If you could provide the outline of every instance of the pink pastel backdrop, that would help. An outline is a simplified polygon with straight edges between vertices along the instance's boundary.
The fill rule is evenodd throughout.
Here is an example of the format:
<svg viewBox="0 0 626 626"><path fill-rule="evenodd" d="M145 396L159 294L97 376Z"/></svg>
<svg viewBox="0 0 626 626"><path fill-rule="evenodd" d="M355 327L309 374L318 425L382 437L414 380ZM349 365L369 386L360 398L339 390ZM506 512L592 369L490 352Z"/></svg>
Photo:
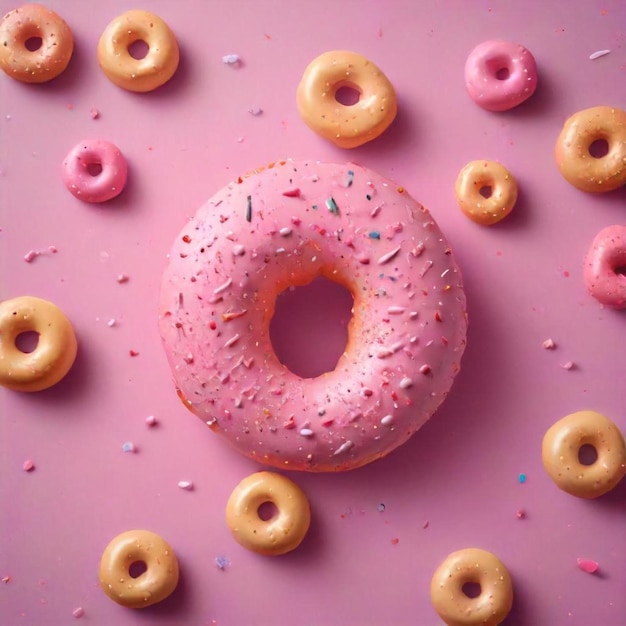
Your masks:
<svg viewBox="0 0 626 626"><path fill-rule="evenodd" d="M168 85L150 94L131 94L112 85L99 69L94 51L101 31L114 16L138 4L126 1L47 0L71 25L77 45L67 73L47 85L24 85L0 75L0 299L29 293L55 301L73 320L80 344L79 360L65 381L49 391L27 395L0 389L0 578L0 624L50 626L74 623L73 609L84 608L81 623L94 625L345 626L433 626L441 624L429 601L429 579L439 562L452 550L475 545L496 552L511 570L517 599L506 626L620 626L626 622L626 483L598 501L582 501L560 492L542 470L540 440L550 424L572 411L589 408L606 413L626 432L626 313L604 309L584 291L581 262L594 235L607 224L626 223L626 189L599 196L579 192L560 178L551 153L563 121L578 109L604 104L626 108L626 4L619 0L529 1L146 0L138 5L162 16L180 39L180 70ZM396 180L429 208L451 240L465 277L470 320L467 351L456 384L441 410L408 444L378 463L341 475L291 474L309 495L313 512L311 532L298 551L277 559L249 554L232 540L223 518L226 499L239 480L260 467L230 449L182 407L175 394L155 324L159 282L169 246L187 218L215 191L241 173L282 157L354 160ZM299 120L294 93L304 67L320 52L341 48L359 51L382 67L398 90L400 113L382 138L352 152L338 149L316 136ZM110 601L98 587L97 572L101 551L114 535L130 528L148 528L164 536L175 548L183 570L179 589L167 602L142 611L127 610ZM494 115L475 106L465 92L462 66L475 44L494 37L523 43L536 55L540 76L536 96L514 111ZM69 148L86 137L114 141L129 159L130 177L125 193L105 206L86 205L73 198L62 186L59 167ZM454 180L466 161L481 158L500 160L519 181L520 199L514 212L503 224L486 230L466 220L455 205ZM332 296L295 303L296 316L283 315L285 326L298 323L305 311L328 315L329 336L340 336L341 302ZM592 576L577 569L577 557L597 560L601 572ZM302 360L331 349L333 338L302 351ZM221 63L230 52L242 57L238 69ZM26 264L26 252L58 248ZM179 480L194 481L193 492L178 489ZM231 561L222 572L214 562L218 555ZM548 336L558 344L553 352L541 348ZM138 446L135 454L121 452L126 440ZM611 54L592 61L588 55L604 48ZM14 0L0 0L2 14L15 6ZM156 415L159 426L147 428L147 415ZM36 465L31 473L21 468L28 458ZM291 334L286 336L308 335L300 325Z"/></svg>

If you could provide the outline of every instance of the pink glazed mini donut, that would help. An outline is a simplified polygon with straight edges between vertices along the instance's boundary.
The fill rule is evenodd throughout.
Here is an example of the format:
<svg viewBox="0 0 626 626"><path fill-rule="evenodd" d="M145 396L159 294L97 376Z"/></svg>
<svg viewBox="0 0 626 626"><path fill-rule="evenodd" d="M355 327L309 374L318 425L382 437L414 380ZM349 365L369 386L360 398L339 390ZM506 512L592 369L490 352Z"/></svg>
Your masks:
<svg viewBox="0 0 626 626"><path fill-rule="evenodd" d="M287 161L238 179L212 197L186 225L175 241L163 279L159 315L160 331L179 395L185 406L242 453L262 463L285 469L312 471L344 471L381 458L402 444L429 419L450 390L464 350L467 324L461 275L446 239L428 211L393 182L355 164L336 165L309 161ZM348 343L334 370L315 378L300 378L278 360L271 342L269 330L278 294L289 287L307 284L320 275L347 287L354 299L353 315L348 328Z"/></svg>
<svg viewBox="0 0 626 626"><path fill-rule="evenodd" d="M63 162L62 171L63 182L67 188L76 198L89 203L102 203L114 198L122 192L127 180L127 163L125 157L115 145L105 140L87 140L78 144L72 149Z"/></svg>
<svg viewBox="0 0 626 626"><path fill-rule="evenodd" d="M481 107L490 111L504 111L514 108L532 96L537 86L537 69L534 57L526 48L518 44L504 41L486 41L475 47L467 58L465 69L465 77L466 87L471 98Z"/></svg>
<svg viewBox="0 0 626 626"><path fill-rule="evenodd" d="M605 305L620 309L626 308L626 225L614 225L604 229L598 233L594 239L586 257L584 269L584 279L586 287L590 294L600 302Z"/></svg>

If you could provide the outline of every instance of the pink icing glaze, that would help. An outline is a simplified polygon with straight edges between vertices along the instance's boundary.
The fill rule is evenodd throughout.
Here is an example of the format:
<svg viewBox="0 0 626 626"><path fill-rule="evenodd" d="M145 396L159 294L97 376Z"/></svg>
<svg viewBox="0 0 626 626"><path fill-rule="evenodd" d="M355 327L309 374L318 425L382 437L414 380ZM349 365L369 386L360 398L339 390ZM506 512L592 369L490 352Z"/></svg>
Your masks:
<svg viewBox="0 0 626 626"><path fill-rule="evenodd" d="M600 302L605 305L620 309L626 308L626 251L626 225L612 225L599 232L594 239L586 257L584 269L584 279L586 287L590 294Z"/></svg>
<svg viewBox="0 0 626 626"><path fill-rule="evenodd" d="M120 150L113 144L104 140L87 140L79 143L72 149L63 162L62 171L62 178L66 188L77 198L88 203L101 203L116 197L122 192L127 180L127 162ZM102 170L97 174L90 173L90 168L96 167L96 172L99 165Z"/></svg>
<svg viewBox="0 0 626 626"><path fill-rule="evenodd" d="M179 395L188 408L243 453L263 463L278 467L311 471L340 471L358 467L384 456L405 441L428 420L449 392L464 350L467 324L461 275L446 240L430 213L394 183L360 166L289 161L231 183L207 202L177 237L163 278L159 318L160 330ZM296 376L277 360L268 331L278 293L289 286L306 284L320 274L347 287L355 298L348 344L334 371L309 380Z"/></svg>
<svg viewBox="0 0 626 626"><path fill-rule="evenodd" d="M517 106L532 96L536 89L538 77L536 63L532 54L524 47L518 44L502 41L486 41L475 47L467 58L465 69L465 82L470 97L481 107L490 111L505 111Z"/></svg>

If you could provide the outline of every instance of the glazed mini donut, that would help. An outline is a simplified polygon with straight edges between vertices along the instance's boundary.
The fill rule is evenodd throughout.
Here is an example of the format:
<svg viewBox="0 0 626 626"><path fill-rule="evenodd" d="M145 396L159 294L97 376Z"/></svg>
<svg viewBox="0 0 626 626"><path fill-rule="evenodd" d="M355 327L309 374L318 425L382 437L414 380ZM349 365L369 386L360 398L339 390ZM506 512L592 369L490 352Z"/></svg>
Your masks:
<svg viewBox="0 0 626 626"><path fill-rule="evenodd" d="M446 239L427 210L394 183L360 166L287 161L233 182L210 199L185 226L175 242L163 277L159 315L160 330L179 395L185 406L247 456L278 468L313 471L340 471L355 468L382 457L403 443L429 419L448 393L458 369L466 338L465 297L460 273ZM277 296L282 290L308 283L319 275L345 286L354 296L353 316L348 327L348 343L334 370L313 378L301 378L283 366L274 352L269 331Z"/></svg>
<svg viewBox="0 0 626 626"><path fill-rule="evenodd" d="M495 224L507 216L513 208L517 200L518 192L516 180L505 167L494 161L477 160L469 163L461 170L458 176L455 187L457 201L463 213L474 222L487 226ZM483 195L483 190L487 190L487 194Z"/></svg>
<svg viewBox="0 0 626 626"><path fill-rule="evenodd" d="M536 89L538 77L536 63L532 54L524 47L518 44L504 41L485 41L474 48L467 58L465 66L465 80L467 91L476 104L487 110L497 112L509 110L519 105L532 96Z"/></svg>
<svg viewBox="0 0 626 626"><path fill-rule="evenodd" d="M66 69L73 52L73 38L71 30L64 20L53 11L39 4L26 4L7 13L0 24L0 68L9 76L19 81L29 83L42 83L54 79ZM30 49L29 40L40 44L35 50Z"/></svg>
<svg viewBox="0 0 626 626"><path fill-rule="evenodd" d="M447 626L496 626L504 620L512 608L513 598L513 589L511 577L506 567L493 553L480 549L473 548L457 551L449 555L434 573L431 582L431 600L434 608ZM464 592L465 584L480 585L479 596L471 597Z"/></svg>
<svg viewBox="0 0 626 626"><path fill-rule="evenodd" d="M77 341L71 324L62 311L51 302L32 296L24 296L0 302L0 385L16 391L32 392L44 390L56 384L68 373L74 362L77 351ZM36 348L30 353L22 352L15 343L19 335L27 332L34 332L38 334L38 342Z"/></svg>
<svg viewBox="0 0 626 626"><path fill-rule="evenodd" d="M599 232L594 239L585 259L584 274L584 282L589 293L600 302L605 305L620 309L626 308L626 225L612 225Z"/></svg>
<svg viewBox="0 0 626 626"><path fill-rule="evenodd" d="M307 534L310 524L310 509L308 500L305 494L294 482L279 474L263 471L251 475L241 481L233 491L228 501L226 509L226 521L235 540L245 548L263 555L275 556L284 554L297 548ZM267 520L261 518L259 508L265 503L271 503L277 508L277 515Z"/></svg>
<svg viewBox="0 0 626 626"><path fill-rule="evenodd" d="M115 84L124 89L135 92L146 92L154 90L170 80L176 71L179 63L179 47L175 36L166 23L159 16L143 10L130 10L117 17L107 26L98 43L97 53L100 66L107 77ZM144 41L149 48L145 58L136 59L129 53L129 46L138 41Z"/></svg>
<svg viewBox="0 0 626 626"><path fill-rule="evenodd" d="M594 411L585 410L571 414L554 423L544 435L542 446L542 459L545 470L559 488L568 493L577 497L590 499L599 497L613 489L626 474L626 446L624 438L616 425L605 416ZM590 465L582 463L579 458L580 449L586 445L593 446L598 458Z"/></svg>
<svg viewBox="0 0 626 626"><path fill-rule="evenodd" d="M397 111L397 100L394 88L383 72L372 62L357 53L346 51L331 51L320 55L308 65L297 88L297 103L300 115L305 123L315 132L342 148L354 148L375 139L387 129L396 117ZM344 105L336 99L337 91L343 87L350 87L359 93L359 101L351 106Z"/></svg>
<svg viewBox="0 0 626 626"><path fill-rule="evenodd" d="M177 587L179 576L179 566L177 558L171 546L157 534L146 530L132 530L121 533L111 540L102 554L99 571L100 585L109 598L121 605L130 608L144 608L160 602L172 594ZM143 572L136 577L132 569L133 564L143 565Z"/></svg>
<svg viewBox="0 0 626 626"><path fill-rule="evenodd" d="M564 178L575 187L583 191L599 193L612 191L626 184L626 111L611 106L598 106L577 112L566 121L557 140L555 148L555 158L560 171ZM606 155L596 158L590 153L594 142L606 142L608 149Z"/></svg>
<svg viewBox="0 0 626 626"><path fill-rule="evenodd" d="M66 187L76 198L89 203L101 203L114 198L122 192L127 180L127 162L124 156L117 146L105 140L87 140L79 143L71 150L63 162L62 171L62 178Z"/></svg>

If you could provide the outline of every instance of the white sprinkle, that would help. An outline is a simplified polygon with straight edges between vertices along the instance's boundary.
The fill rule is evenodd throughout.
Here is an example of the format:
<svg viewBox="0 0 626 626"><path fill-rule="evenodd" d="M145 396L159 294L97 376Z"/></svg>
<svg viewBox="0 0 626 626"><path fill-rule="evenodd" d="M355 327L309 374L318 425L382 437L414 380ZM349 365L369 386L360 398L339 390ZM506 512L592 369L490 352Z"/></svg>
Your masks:
<svg viewBox="0 0 626 626"><path fill-rule="evenodd" d="M375 217L379 214L383 207L382 203L381 205L377 205L371 212L371 217Z"/></svg>
<svg viewBox="0 0 626 626"><path fill-rule="evenodd" d="M232 251L234 256L241 256L245 253L245 248L242 244L238 244L234 246Z"/></svg>
<svg viewBox="0 0 626 626"><path fill-rule="evenodd" d="M308 428L302 428L299 432L300 435L306 437L310 437L314 434L312 430Z"/></svg>
<svg viewBox="0 0 626 626"><path fill-rule="evenodd" d="M425 246L423 242L419 242L418 245L411 250L411 254L415 257L419 257L423 252L425 248Z"/></svg>
<svg viewBox="0 0 626 626"><path fill-rule="evenodd" d="M428 271L432 268L433 264L433 260L427 260L419 274L420 277L424 277Z"/></svg>
<svg viewBox="0 0 626 626"><path fill-rule="evenodd" d="M378 350L376 354L376 357L380 359L384 359L389 357L393 355L393 350L389 349L390 348L383 347Z"/></svg>
<svg viewBox="0 0 626 626"><path fill-rule="evenodd" d="M353 442L348 440L348 441L344 442L333 454L333 456L336 456L341 454L349 450L354 446Z"/></svg>
<svg viewBox="0 0 626 626"><path fill-rule="evenodd" d="M606 50L600 50L592 53L589 57L590 60L594 60L609 54L612 51L608 49L604 49Z"/></svg>
<svg viewBox="0 0 626 626"><path fill-rule="evenodd" d="M78 608L74 609L72 613L73 617L78 619L79 618L83 617L85 613L83 608L81 607L76 607Z"/></svg>
<svg viewBox="0 0 626 626"><path fill-rule="evenodd" d="M179 481L177 485L178 485L179 488L189 491L193 490L193 482L189 481Z"/></svg>
<svg viewBox="0 0 626 626"><path fill-rule="evenodd" d="M25 262L30 263L38 256L40 255L40 252L32 250L31 250L23 257Z"/></svg>
<svg viewBox="0 0 626 626"><path fill-rule="evenodd" d="M119 274L117 278L117 282L121 284L128 282L129 278L126 274Z"/></svg>
<svg viewBox="0 0 626 626"><path fill-rule="evenodd" d="M419 315L417 311L411 311L409 314L410 319L416 319L418 316Z"/></svg>
<svg viewBox="0 0 626 626"><path fill-rule="evenodd" d="M393 422L393 416L389 414L390 415L385 415L381 420L381 424L384 426L388 426L392 424Z"/></svg>
<svg viewBox="0 0 626 626"><path fill-rule="evenodd" d="M217 424L217 419L214 417L205 422L207 426L212 427Z"/></svg>
<svg viewBox="0 0 626 626"><path fill-rule="evenodd" d="M286 252L286 249L284 247L280 247L276 249L276 253L277 255Z"/></svg>
<svg viewBox="0 0 626 626"><path fill-rule="evenodd" d="M405 377L400 381L399 386L402 389L406 389L412 386L413 382L411 378Z"/></svg>
<svg viewBox="0 0 626 626"><path fill-rule="evenodd" d="M450 269L448 268L441 274L441 278L443 278L449 273Z"/></svg>
<svg viewBox="0 0 626 626"><path fill-rule="evenodd" d="M400 315L404 313L405 309L405 307L399 306L389 306L387 310L388 314L393 315Z"/></svg>
<svg viewBox="0 0 626 626"><path fill-rule="evenodd" d="M252 107L247 111L253 116L258 116L262 114L264 110L259 107Z"/></svg>
<svg viewBox="0 0 626 626"><path fill-rule="evenodd" d="M285 236L284 237L288 236L292 233L292 229L288 227L283 227L285 228L281 228L279 232L281 236Z"/></svg>
<svg viewBox="0 0 626 626"><path fill-rule="evenodd" d="M240 63L240 59L239 55L235 54L227 54L222 57L222 60L224 64L233 65L237 65Z"/></svg>
<svg viewBox="0 0 626 626"><path fill-rule="evenodd" d="M128 453L133 453L137 451L136 447L132 442L128 441L124 443L123 442L122 448L123 452Z"/></svg>
<svg viewBox="0 0 626 626"><path fill-rule="evenodd" d="M404 346L404 342L402 341L398 341L391 345L390 349L395 353L402 349Z"/></svg>
<svg viewBox="0 0 626 626"><path fill-rule="evenodd" d="M219 294L229 288L232 283L232 277L229 277L227 281L213 290L214 295L215 294Z"/></svg>
<svg viewBox="0 0 626 626"><path fill-rule="evenodd" d="M423 364L419 369L420 373L424 374L422 375L428 375L431 371L431 367L427 364Z"/></svg>
<svg viewBox="0 0 626 626"><path fill-rule="evenodd" d="M151 415L146 417L145 421L148 426L152 427L156 425L157 425L158 422L155 416L153 415Z"/></svg>
<svg viewBox="0 0 626 626"><path fill-rule="evenodd" d="M394 258L399 252L401 248L398 245L398 247L394 249L382 256L378 259L378 264L383 265L381 264L385 264Z"/></svg>
<svg viewBox="0 0 626 626"><path fill-rule="evenodd" d="M233 336L225 342L224 347L228 347L226 348L233 346L240 338L240 334L236 334Z"/></svg>
<svg viewBox="0 0 626 626"><path fill-rule="evenodd" d="M556 344L550 337L543 342L543 348L548 350L552 350L556 348Z"/></svg>
<svg viewBox="0 0 626 626"><path fill-rule="evenodd" d="M108 327L112 327L116 325L116 320L113 318L112 318L108 320L107 325Z"/></svg>
<svg viewBox="0 0 626 626"><path fill-rule="evenodd" d="M562 368L569 371L575 368L575 364L571 361L567 361L561 365Z"/></svg>

